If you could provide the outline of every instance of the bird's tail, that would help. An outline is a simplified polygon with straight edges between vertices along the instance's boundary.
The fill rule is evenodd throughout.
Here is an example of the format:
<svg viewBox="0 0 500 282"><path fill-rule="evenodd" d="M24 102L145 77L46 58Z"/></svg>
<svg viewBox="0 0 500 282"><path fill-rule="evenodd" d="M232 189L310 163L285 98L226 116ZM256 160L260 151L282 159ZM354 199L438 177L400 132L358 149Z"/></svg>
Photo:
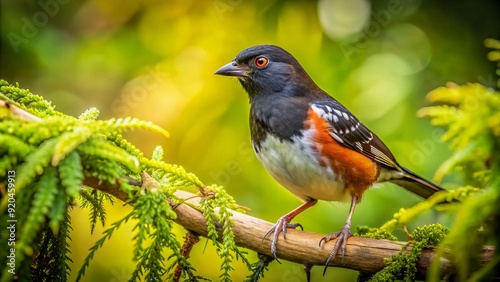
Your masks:
<svg viewBox="0 0 500 282"><path fill-rule="evenodd" d="M405 168L401 167L404 173L402 178L388 180L393 183L394 183L403 187L409 191L414 193L426 199L435 193L446 189L444 189L424 179L416 174Z"/></svg>

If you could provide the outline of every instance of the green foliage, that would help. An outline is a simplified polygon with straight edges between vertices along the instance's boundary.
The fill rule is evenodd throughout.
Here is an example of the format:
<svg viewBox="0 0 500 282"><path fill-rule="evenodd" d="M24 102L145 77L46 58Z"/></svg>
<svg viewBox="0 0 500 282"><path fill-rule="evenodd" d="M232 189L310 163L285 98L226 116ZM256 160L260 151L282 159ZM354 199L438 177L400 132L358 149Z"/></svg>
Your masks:
<svg viewBox="0 0 500 282"><path fill-rule="evenodd" d="M230 271L234 269L231 265L234 258L238 259L241 258L249 267L249 263L244 257L235 244L234 235L232 231L233 221L231 220L232 214L229 209L239 209L230 195L229 196L221 186L213 185L206 188L211 192L201 203L201 210L207 221L208 236L216 247L218 254L222 259L222 264L221 266L222 274L220 275L221 281L231 281ZM218 225L222 230L221 238L222 243L219 242ZM213 212L218 209L217 213Z"/></svg>
<svg viewBox="0 0 500 282"><path fill-rule="evenodd" d="M131 212L121 219L111 224L111 227L107 229L103 232L104 236L100 238L92 248L91 248L89 253L85 259L83 264L78 273L77 279L75 280L79 281L85 274L85 272L94 256L96 252L97 251L102 247L105 241L110 239L114 231L116 231L122 224L127 222L133 216L133 212Z"/></svg>
<svg viewBox="0 0 500 282"><path fill-rule="evenodd" d="M456 221L450 233L445 239L437 254L438 258L443 256L446 248L453 248L452 260L457 264L458 278L462 281L470 279L479 280L491 278L500 263L500 256L496 254L489 265L483 266L479 265L479 255L483 244L493 243L498 247L500 242L498 238L500 214L500 163L500 101L500 93L479 84L470 83L462 86L451 83L445 87L441 87L429 93L428 98L435 103L439 103L444 105L425 108L420 111L421 115L430 117L435 125L446 126L447 130L442 139L450 142L450 148L454 153L439 169L436 175L437 179L452 171L458 171L464 179L465 183L482 189L481 193L465 199L461 207L456 210L457 214ZM500 48L500 41L489 39L485 44L491 48L496 48L488 55L492 61L500 62L499 52ZM432 268L430 277L434 281L438 280L440 270L437 258ZM474 240L463 240L464 233L468 236L473 236Z"/></svg>
<svg viewBox="0 0 500 282"><path fill-rule="evenodd" d="M64 218L61 222L59 231L56 235L50 228L44 228L42 232L38 252L32 266L33 277L37 277L38 281L65 281L69 275L70 269L69 263L72 262L71 258L67 255L70 253L69 248L69 242L70 240L69 233L71 229L71 222L69 213L65 211Z"/></svg>
<svg viewBox="0 0 500 282"><path fill-rule="evenodd" d="M0 98L3 100L8 100L14 102L14 104L19 106L25 109L36 116L41 118L51 116L64 116L63 114L55 110L55 106L54 106L48 101L44 100L42 96L32 94L29 90L25 89L21 89L18 84L14 85L10 85L6 80L0 80Z"/></svg>
<svg viewBox="0 0 500 282"><path fill-rule="evenodd" d="M220 281L231 281L234 260L242 259L251 272L246 281L257 281L263 274L271 260L261 257L257 263L250 264L234 242L232 211L239 209L232 197L219 185L207 186L197 177L180 166L164 162L162 147L156 148L151 159L144 157L143 153L121 135L125 131L144 129L167 136L167 132L153 124L133 118L98 120L99 111L93 107L76 118L62 114L41 97L0 80L0 95L11 104L31 112L34 116L22 116L4 107L0 108L0 183L8 183L10 172L15 172L15 215L9 208L9 196L3 197L0 203L0 228L7 228L8 219L16 218L16 272L25 280L66 280L70 272L69 232L71 225L68 210L76 203L89 210L90 233L99 222L104 226L106 217L105 202L115 203L112 197L96 189L84 186L89 178L115 185L129 196L128 202L134 210L110 226L91 249L78 273L77 281L83 277L95 254L120 226L132 219L135 224L134 251L132 257L138 263L129 280L161 281L175 277L174 269L180 269L180 279L194 281L206 279L196 274L195 268L181 252L181 245L172 230L176 214L172 207L182 202L174 193L181 188L197 188L202 201L198 208L206 218L208 234L222 261ZM486 279L492 275L500 262L500 258L497 254L489 265L482 266L477 263L482 244L498 244L500 212L496 207L500 206L500 94L479 84L456 85L450 83L429 93L429 100L439 105L422 109L418 114L432 118L432 124L448 128L441 140L450 143L451 157L441 165L434 178L438 183L446 174L458 172L463 176L464 185L448 192L438 193L413 207L399 210L391 220L379 228L359 227L357 236L395 240L393 230L404 227L422 213L434 208L456 213L456 222L451 230L437 224L416 228L411 234L412 240L395 256L386 260L386 267L374 275L362 274L358 280L386 281L398 279L406 281L415 280L416 262L423 248L429 245L439 245L436 255L440 258L451 248L453 261L457 266L459 280ZM436 259L429 275L430 279L439 280L439 259ZM9 249L0 251L0 263L5 266ZM8 281L11 276L6 268L2 270L0 282ZM140 180L142 175L142 188L129 184L130 179ZM141 172L147 172L154 180L146 181ZM0 234L2 242L7 241L9 234L4 232ZM463 240L464 234L475 234L472 240ZM500 46L499 41L488 41L489 46ZM498 49L489 54L498 61Z"/></svg>
<svg viewBox="0 0 500 282"><path fill-rule="evenodd" d="M500 209L500 145L500 93L479 84L468 83L462 86L449 82L445 87L440 87L427 94L430 101L440 105L423 108L419 112L420 116L430 117L434 125L447 127L446 131L440 139L444 142L449 142L452 155L440 166L435 175L434 180L439 183L445 175L458 171L463 178L464 185L453 190L438 193L408 209L402 209L389 221L379 228L361 227L357 234L364 237L394 239L391 232L396 228L403 227L420 214L435 207L456 214L456 220L450 231L439 225L426 226L417 228L412 234L411 251L405 254L406 245L398 255L386 260L386 268L372 276L365 274L359 276L358 281L390 281L398 279L406 281L414 281L416 272L415 263L422 248L428 245L439 245L428 278L432 281L440 281L440 258L451 251L451 256L458 272L459 281L482 280L491 278L500 263L500 255L496 254L488 265L483 266L479 264L483 245L491 243L498 247L500 240L497 235L500 230ZM490 59L499 62L500 41L489 39L485 45L497 49L489 54ZM439 205L447 201L449 205Z"/></svg>
<svg viewBox="0 0 500 282"><path fill-rule="evenodd" d="M139 197L134 205L134 215L138 220L135 229L138 233L135 237L135 243L134 258L138 263L136 268L132 275L130 281L141 281L141 276L144 276L147 281L163 281L162 277L179 264L183 267L181 277L187 280L197 280L197 276L194 273L195 270L187 260L180 252L180 244L177 240L175 235L172 231L173 225L172 220L176 218L176 214L172 209L168 202L168 197L160 188L154 190L146 191L145 195ZM164 265L166 261L162 253L164 248L169 248L172 252L168 259L174 259L169 268ZM153 240L148 247L144 246L147 240Z"/></svg>
<svg viewBox="0 0 500 282"><path fill-rule="evenodd" d="M428 98L431 102L445 104L440 106L427 107L419 111L420 115L431 117L434 125L449 127L442 137L442 141L450 141L450 149L454 152L453 156L443 163L436 173L435 180L440 181L444 175L455 169L462 170L467 182L480 187L484 187L490 182L491 172L490 168L493 149L498 145L498 136L500 136L500 97L498 93L479 84L468 84L461 86L451 83L444 87L440 87L429 93Z"/></svg>
<svg viewBox="0 0 500 282"><path fill-rule="evenodd" d="M131 220L136 221L133 258L137 263L136 267L129 281L161 281L173 278L175 266L180 266L180 277L185 280L196 281L205 279L195 273L195 269L181 252L179 242L172 230L176 214L171 205L182 202L174 194L178 188L196 187L204 198L201 208L211 231L210 236L222 261L221 281L231 281L230 273L234 259L242 259L246 264L251 265L235 245L230 209L237 209L235 202L220 186L206 187L197 177L180 166L163 162L163 150L158 146L151 159L144 158L143 153L121 135L125 131L144 129L168 136L167 132L152 123L133 118L98 120L99 112L96 108L89 109L76 118L57 112L51 104L36 95L0 80L0 94L9 104L32 112L34 116L9 110L10 105L0 108L0 183L7 183L9 172L15 172L15 194L17 209L11 214L8 197L3 197L0 203L2 229L6 227L7 219L17 218L15 249L17 273L22 273L21 279L43 281L66 281L69 275L71 261L69 247L71 224L68 212L72 205L79 203L81 208L89 209L90 234L98 223L105 225L106 214L105 203L114 204L114 197L86 185L86 178L115 185L130 196L128 202L134 210L110 226L91 249L78 273L77 281L83 277L95 254L120 226ZM138 172L149 172L154 179L147 184L143 177L143 189L129 184L130 179L141 179ZM12 276L5 267L2 271L1 281L8 281ZM6 266L6 250L2 248L0 262ZM0 233L2 241L7 241L9 234ZM220 237L215 226L221 226Z"/></svg>
<svg viewBox="0 0 500 282"><path fill-rule="evenodd" d="M261 254L259 254L259 259L255 262L250 265L250 268L251 274L246 277L245 282L256 282L260 281L260 278L264 278L264 274L268 269L269 264L275 259L272 257Z"/></svg>
<svg viewBox="0 0 500 282"><path fill-rule="evenodd" d="M106 213L104 205L105 200L108 199L111 203L113 202L112 198L108 195L92 188L82 190L80 194L81 208L89 208L90 212L89 218L91 225L90 233L92 234L97 223L97 222L101 222L102 226L106 225L105 224Z"/></svg>
<svg viewBox="0 0 500 282"><path fill-rule="evenodd" d="M80 155L76 152L72 152L59 163L58 170L59 174L61 178L61 184L65 189L66 194L71 198L75 198L78 196L83 180L83 168L82 168Z"/></svg>
<svg viewBox="0 0 500 282"><path fill-rule="evenodd" d="M392 240L394 241L398 239L391 233L391 232L384 228L385 229L379 228L374 228L366 226L357 226L357 232L353 235L367 238L378 239L383 239Z"/></svg>
<svg viewBox="0 0 500 282"><path fill-rule="evenodd" d="M492 243L498 246L498 222L500 215L498 208L500 204L500 157L498 153L500 149L500 94L479 84L468 84L461 86L450 83L429 93L429 98L432 102L445 104L440 106L435 106L422 109L421 114L432 118L434 124L449 128L443 136L443 140L450 141L450 148L454 153L439 169L435 176L439 179L452 171L457 171L463 176L465 183L482 189L481 193L464 199L462 206L456 210L457 214L456 221L450 233L446 238L437 253L438 258L443 256L446 247L454 249L452 259L457 265L459 280L464 281L480 272L483 278L493 274L494 265L490 271L482 272L478 260L482 245ZM436 281L439 276L439 266L436 261L431 270L431 277ZM474 236L474 240L463 240L464 233ZM492 262L498 266L499 262L497 254Z"/></svg>
<svg viewBox="0 0 500 282"><path fill-rule="evenodd" d="M200 189L203 189L204 185L194 174L186 172L184 168L178 165L173 164L169 164L164 162L153 160L149 160L144 158L140 160L144 169L152 171L158 175L160 181L170 182L170 186L178 188L186 187L194 185Z"/></svg>
<svg viewBox="0 0 500 282"><path fill-rule="evenodd" d="M412 234L413 240L404 245L399 254L385 260L386 267L371 277L369 281L377 282L394 281L415 281L417 272L416 263L418 260L423 249L428 246L435 246L439 244L448 232L448 229L438 224L434 224L415 228ZM408 251L409 245L412 248Z"/></svg>

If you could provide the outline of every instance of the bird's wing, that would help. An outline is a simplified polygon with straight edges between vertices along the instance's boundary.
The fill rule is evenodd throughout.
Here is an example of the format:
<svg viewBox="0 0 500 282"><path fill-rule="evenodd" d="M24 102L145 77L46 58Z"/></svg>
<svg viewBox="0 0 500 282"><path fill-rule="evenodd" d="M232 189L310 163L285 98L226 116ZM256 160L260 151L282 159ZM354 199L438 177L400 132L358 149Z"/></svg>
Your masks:
<svg viewBox="0 0 500 282"><path fill-rule="evenodd" d="M327 121L331 127L329 131L331 137L344 146L360 153L382 164L399 170L400 168L393 155L384 143L345 108L338 101L331 99L310 103L311 108L319 116Z"/></svg>

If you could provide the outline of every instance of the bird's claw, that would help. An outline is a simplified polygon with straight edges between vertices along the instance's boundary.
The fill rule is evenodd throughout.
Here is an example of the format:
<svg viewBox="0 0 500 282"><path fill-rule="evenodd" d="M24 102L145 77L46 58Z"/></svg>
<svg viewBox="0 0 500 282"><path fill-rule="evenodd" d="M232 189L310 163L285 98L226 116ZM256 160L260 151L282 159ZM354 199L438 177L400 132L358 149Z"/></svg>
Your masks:
<svg viewBox="0 0 500 282"><path fill-rule="evenodd" d="M338 239L335 243L334 247L327 260L325 264L325 269L324 267L323 275L325 275L328 266L330 262L334 259L340 248L341 252L341 260L343 264L346 245L347 245L347 241L350 236L352 236L350 232L350 224L346 223L342 228L342 229L336 232L327 235L320 240L319 245L320 245L334 239Z"/></svg>
<svg viewBox="0 0 500 282"><path fill-rule="evenodd" d="M274 226L267 231L262 240L264 241L269 234L274 233L271 244L271 252L276 260L279 262L278 258L277 257L277 245L278 237L280 233L283 233L283 238L286 239L286 235L287 231L288 228L292 228L294 229L298 227L300 227L302 231L303 230L303 226L301 224L297 223L289 223L290 219L289 219L285 216L280 218Z"/></svg>

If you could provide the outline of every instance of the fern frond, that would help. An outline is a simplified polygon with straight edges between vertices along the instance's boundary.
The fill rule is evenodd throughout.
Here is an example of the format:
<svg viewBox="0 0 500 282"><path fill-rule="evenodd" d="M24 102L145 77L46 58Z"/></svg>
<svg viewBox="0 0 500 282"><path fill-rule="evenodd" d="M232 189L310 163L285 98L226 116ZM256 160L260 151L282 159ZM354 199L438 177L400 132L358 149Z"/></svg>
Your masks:
<svg viewBox="0 0 500 282"><path fill-rule="evenodd" d="M61 223L60 234L54 234L49 227L43 228L42 236L39 247L38 253L33 263L31 281L67 281L70 274L69 262L73 262L69 256L70 252L68 240L70 240L69 235L69 231L71 230L69 213L65 214L64 219Z"/></svg>
<svg viewBox="0 0 500 282"><path fill-rule="evenodd" d="M85 174L85 178L90 176L98 178L102 181L106 181L112 184L116 184L121 178L125 174L126 170L121 166L115 162L110 162L105 160L92 158L81 153L82 157L82 164Z"/></svg>
<svg viewBox="0 0 500 282"><path fill-rule="evenodd" d="M451 203L455 201L461 201L471 196L472 195L480 192L480 189L471 186L468 186L450 190L436 193L424 201L420 202L413 206L409 208L405 209L401 209L396 213L394 214L394 218L383 225L379 229L386 231L391 232L399 226L404 226L419 215L426 211L430 210L440 204L446 202Z"/></svg>
<svg viewBox="0 0 500 282"><path fill-rule="evenodd" d="M221 268L222 274L220 275L221 281L232 281L230 273L233 269L232 264L235 253L237 259L243 255L239 251L235 243L235 238L232 229L234 223L231 218L232 216L230 209L238 208L233 198L220 186L213 185L206 188L208 190L212 191L213 195L210 197L206 197L201 203L201 210L206 220L208 236L216 247L219 256L222 260ZM219 234L216 226L222 225L222 235L221 233L222 244L218 242L219 238ZM246 262L248 267L250 267L250 263L245 259L242 260ZM215 213L215 208L218 208L218 214Z"/></svg>
<svg viewBox="0 0 500 282"><path fill-rule="evenodd" d="M54 279L59 279L62 281L67 281L70 275L70 269L69 263L73 262L69 255L71 254L69 242L71 240L70 233L72 229L71 224L71 219L68 211L67 211L64 218L61 222L59 232L54 238L52 245L54 246L51 252L54 256L53 260L49 265L49 281L57 281Z"/></svg>
<svg viewBox="0 0 500 282"><path fill-rule="evenodd" d="M151 160L162 162L163 160L164 152L162 147L160 146L156 146L152 154ZM154 169L151 173L151 177L156 180L160 182L162 182L162 176L164 175L163 171L159 171L158 169ZM164 180L167 181L167 179Z"/></svg>
<svg viewBox="0 0 500 282"><path fill-rule="evenodd" d="M137 158L129 154L124 150L114 146L104 139L93 138L77 147L77 151L81 154L88 156L92 156L96 157L100 159L104 159L108 162L112 161L124 165L128 169L133 172L138 172L139 164Z"/></svg>
<svg viewBox="0 0 500 282"><path fill-rule="evenodd" d="M25 257L30 257L33 252L33 240L41 229L45 221L45 218L49 213L57 192L57 178L55 169L51 168L47 168L44 172L37 184L36 191L29 213L29 214L23 224L18 224L20 229L16 244L16 260L22 262ZM2 274L2 277L10 277L5 268Z"/></svg>
<svg viewBox="0 0 500 282"><path fill-rule="evenodd" d="M34 148L20 139L14 136L9 135L0 133L0 155L6 156L0 159L0 177L6 175L8 171L13 169L16 165L24 160L24 159Z"/></svg>
<svg viewBox="0 0 500 282"><path fill-rule="evenodd" d="M58 235L59 231L60 223L64 220L68 206L68 203L66 191L63 189L58 189L57 193L56 194L54 202L50 211L49 218L49 226L54 234Z"/></svg>
<svg viewBox="0 0 500 282"><path fill-rule="evenodd" d="M92 107L88 109L78 117L78 120L89 121L97 120L98 117L100 113L98 109L94 107Z"/></svg>
<svg viewBox="0 0 500 282"><path fill-rule="evenodd" d="M144 155L143 154L138 148L123 137L123 136L119 134L116 134L108 136L108 140L112 142L115 145L124 150L131 155L134 156L138 159L142 159Z"/></svg>
<svg viewBox="0 0 500 282"><path fill-rule="evenodd" d="M135 281L140 279L144 272L147 279L159 279L165 275L170 268L166 268L163 263L159 264L155 256L162 256L161 252L164 248L168 248L174 253L170 256L176 258L175 264L181 264L185 273L192 279L194 276L193 268L180 252L180 245L172 231L172 223L171 219L176 218L176 214L169 205L162 190L158 189L154 192L146 190L146 194L139 197L134 205L134 209L138 222L135 228L137 234L134 238L136 245L134 252L134 257L138 262L130 281ZM142 246L146 238L152 238L153 242L147 247Z"/></svg>
<svg viewBox="0 0 500 282"><path fill-rule="evenodd" d="M0 153L9 155L11 157L16 157L23 158L27 156L34 148L34 147L28 144L21 139L11 135L5 134L0 134Z"/></svg>
<svg viewBox="0 0 500 282"><path fill-rule="evenodd" d="M65 158L59 163L58 169L60 181L61 185L66 189L66 193L70 198L75 198L79 195L84 177L83 172L83 168L81 162L81 158L77 152L73 151Z"/></svg>
<svg viewBox="0 0 500 282"><path fill-rule="evenodd" d="M88 127L84 126L75 126L72 132L65 132L58 137L51 163L53 166L57 166L61 160L65 158L68 154L74 151L78 146L86 141L93 136L94 132L89 129Z"/></svg>
<svg viewBox="0 0 500 282"><path fill-rule="evenodd" d="M177 165L171 164L167 164L167 163L143 158L140 161L145 170L150 170L157 169L164 172L168 179L168 182L172 183L172 186L183 186L194 185L197 187L202 187L205 185L193 174L188 172L182 167Z"/></svg>
<svg viewBox="0 0 500 282"><path fill-rule="evenodd" d="M154 239L150 246L143 251L139 257L139 260L130 280L128 281L140 281L140 276L145 270L145 281L164 281L163 277L166 273L166 269L163 262L165 259L162 253L163 245L162 240L157 236L153 236Z"/></svg>
<svg viewBox="0 0 500 282"><path fill-rule="evenodd" d="M92 248L91 248L89 253L85 259L82 266L78 272L77 276L76 281L80 281L80 280L85 274L85 272L94 256L97 250L98 250L102 247L106 240L109 240L114 232L115 231L124 223L128 222L134 215L134 211L131 212L121 219L113 223L111 227L107 229L103 232L104 236L100 238Z"/></svg>
<svg viewBox="0 0 500 282"><path fill-rule="evenodd" d="M244 282L259 282L260 278L264 278L264 274L268 269L269 264L274 260L273 258L265 255L260 254L258 255L259 259L256 262L252 263L247 263L248 266L249 264L249 269L252 273L245 278Z"/></svg>
<svg viewBox="0 0 500 282"><path fill-rule="evenodd" d="M48 139L59 137L63 133L67 131L71 131L77 121L76 119L69 117L48 117L36 122L29 122L13 120L8 120L4 122L0 123L0 131L4 132L17 137L29 144L37 146Z"/></svg>
<svg viewBox="0 0 500 282"><path fill-rule="evenodd" d="M94 189L90 188L91 189L82 190L80 194L81 198L81 208L88 208L90 211L89 219L90 219L91 228L90 233L92 234L96 225L99 220L103 227L105 224L106 212L105 208L103 204L104 198L104 193Z"/></svg>
<svg viewBox="0 0 500 282"><path fill-rule="evenodd" d="M56 140L52 139L45 142L35 151L27 156L25 161L16 174L16 193L19 194L25 186L32 182L34 178L38 175L42 174L48 165L55 146ZM1 202L0 209L3 212L7 206L7 201L8 197L3 197Z"/></svg>
<svg viewBox="0 0 500 282"><path fill-rule="evenodd" d="M157 145L153 151L151 159L152 160L161 162L163 159L164 155L164 151L162 147Z"/></svg>
<svg viewBox="0 0 500 282"><path fill-rule="evenodd" d="M111 132L116 132L120 133L125 131L129 131L139 129L144 129L164 135L165 137L169 137L169 133L165 130L149 121L145 121L135 118L128 117L126 118L116 118L118 119L113 118L105 121L97 121L99 126L103 129L102 131L108 130Z"/></svg>
<svg viewBox="0 0 500 282"><path fill-rule="evenodd" d="M51 139L46 141L36 150L32 153L28 155L24 163L19 170L18 177L16 180L17 183L16 187L17 191L23 189L25 185L31 182L35 176L43 173L45 167L48 167L51 158L54 151L57 140L55 139Z"/></svg>
<svg viewBox="0 0 500 282"><path fill-rule="evenodd" d="M48 257L50 253L50 249L51 245L50 242L52 238L53 234L51 234L49 227L45 227L41 233L41 238L39 241L38 252L32 264L32 280L43 281L48 279L45 271L46 269L46 262L50 259L46 257Z"/></svg>
<svg viewBox="0 0 500 282"><path fill-rule="evenodd" d="M4 80L0 80L0 93L3 93L2 97L3 95L10 100L14 101L20 107L29 111L35 115L39 117L54 116L63 116L63 114L55 110L55 106L54 106L49 102L45 100L41 96L33 94L28 90L19 88L19 85L12 85Z"/></svg>

